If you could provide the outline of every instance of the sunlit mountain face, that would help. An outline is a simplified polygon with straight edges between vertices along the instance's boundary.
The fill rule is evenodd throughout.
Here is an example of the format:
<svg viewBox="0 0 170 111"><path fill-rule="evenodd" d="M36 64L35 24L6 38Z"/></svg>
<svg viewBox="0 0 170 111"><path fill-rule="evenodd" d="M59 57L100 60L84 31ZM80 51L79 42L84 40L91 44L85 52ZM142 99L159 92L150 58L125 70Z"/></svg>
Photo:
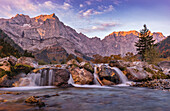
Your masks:
<svg viewBox="0 0 170 111"><path fill-rule="evenodd" d="M21 14L30 15L30 17L34 17L43 14L48 14L55 13L57 17L67 25L73 27L76 31L81 32L85 34L90 37L98 36L103 39L106 34L107 35L114 31L124 31L135 30L139 31L142 27L143 24L147 24L148 28L153 32L162 32L165 36L169 35L169 31L170 21L169 22L170 13L169 15L170 9L170 1L168 0L111 0L14 0L0 0L1 7L0 8L0 18L9 18L14 16L18 13Z"/></svg>

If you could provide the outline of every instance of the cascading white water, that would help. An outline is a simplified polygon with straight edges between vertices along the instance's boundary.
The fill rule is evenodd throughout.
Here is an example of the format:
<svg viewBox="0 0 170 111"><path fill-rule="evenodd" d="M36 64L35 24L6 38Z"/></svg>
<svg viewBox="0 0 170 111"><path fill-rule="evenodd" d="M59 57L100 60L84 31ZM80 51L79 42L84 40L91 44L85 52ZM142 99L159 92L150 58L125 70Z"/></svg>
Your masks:
<svg viewBox="0 0 170 111"><path fill-rule="evenodd" d="M74 82L74 81L71 74L70 73L70 77L68 81L68 84L72 84L73 86Z"/></svg>
<svg viewBox="0 0 170 111"><path fill-rule="evenodd" d="M97 66L95 66L94 69L94 75L93 73L94 77L94 80L93 81L95 85L100 85L101 87L101 85L98 80L99 80L99 78L96 72L97 72Z"/></svg>
<svg viewBox="0 0 170 111"><path fill-rule="evenodd" d="M49 86L52 85L54 79L53 78L53 70L49 70L49 76L48 74L49 78L48 83Z"/></svg>
<svg viewBox="0 0 170 111"><path fill-rule="evenodd" d="M27 74L27 76L23 78L20 79L20 82L18 86L36 86L40 85L40 81L41 75L40 73L34 74L36 73L31 73Z"/></svg>
<svg viewBox="0 0 170 111"><path fill-rule="evenodd" d="M19 83L15 86L49 86L53 85L55 79L54 80L54 76L55 78L53 70L51 68L50 70L46 69L42 69L41 71L40 69L40 73L30 73L25 76L27 77L20 78Z"/></svg>
<svg viewBox="0 0 170 111"><path fill-rule="evenodd" d="M128 80L127 78L119 68L115 67L111 67L111 69L114 69L117 73L119 75L120 79L122 82L124 84L129 81Z"/></svg>

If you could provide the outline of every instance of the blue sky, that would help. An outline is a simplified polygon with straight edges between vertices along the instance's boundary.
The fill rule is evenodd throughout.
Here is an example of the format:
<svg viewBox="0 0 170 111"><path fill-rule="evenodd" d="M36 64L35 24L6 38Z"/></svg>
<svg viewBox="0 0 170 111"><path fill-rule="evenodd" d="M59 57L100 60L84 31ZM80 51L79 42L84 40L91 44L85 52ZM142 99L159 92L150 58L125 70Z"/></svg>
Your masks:
<svg viewBox="0 0 170 111"><path fill-rule="evenodd" d="M82 32L89 37L93 37L96 36L102 38L114 31L123 31L136 30L138 31L143 28L143 24L147 24L148 28L153 32L162 32L166 36L170 35L170 0L0 0L0 18L9 18L14 16L17 14L24 14L33 17L37 16L41 14L50 14L55 13L64 24L68 25L73 28L78 32Z"/></svg>

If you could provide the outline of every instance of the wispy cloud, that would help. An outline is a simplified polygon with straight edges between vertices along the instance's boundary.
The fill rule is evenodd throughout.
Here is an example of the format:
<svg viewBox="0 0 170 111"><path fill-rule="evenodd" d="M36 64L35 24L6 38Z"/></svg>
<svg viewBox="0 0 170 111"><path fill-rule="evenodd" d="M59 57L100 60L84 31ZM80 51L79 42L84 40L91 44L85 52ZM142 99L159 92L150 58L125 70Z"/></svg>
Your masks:
<svg viewBox="0 0 170 111"><path fill-rule="evenodd" d="M101 14L115 10L113 9L115 8L111 5L107 6L109 7L105 6L99 6L98 9L100 10L89 9L87 10L83 10L79 11L80 16L84 17L88 17L92 15L97 15Z"/></svg>
<svg viewBox="0 0 170 111"><path fill-rule="evenodd" d="M69 4L70 3L65 2L61 5L54 3L51 1L46 1L42 3L37 2L33 2L30 0L6 0L4 1L0 0L1 7L0 8L0 15L6 17L11 17L15 15L17 11L17 13L22 13L30 15L35 15L42 12L47 12L51 10L51 11L54 10L59 10L64 9L62 10L67 10L73 7Z"/></svg>
<svg viewBox="0 0 170 111"><path fill-rule="evenodd" d="M90 0L89 1L85 1L85 2L87 5L91 5L92 4Z"/></svg>
<svg viewBox="0 0 170 111"><path fill-rule="evenodd" d="M89 32L87 33L91 32L104 31L108 31L121 24L114 22L104 22L102 23L94 23L96 24L91 27L84 28L80 28L79 31L81 32L86 33Z"/></svg>

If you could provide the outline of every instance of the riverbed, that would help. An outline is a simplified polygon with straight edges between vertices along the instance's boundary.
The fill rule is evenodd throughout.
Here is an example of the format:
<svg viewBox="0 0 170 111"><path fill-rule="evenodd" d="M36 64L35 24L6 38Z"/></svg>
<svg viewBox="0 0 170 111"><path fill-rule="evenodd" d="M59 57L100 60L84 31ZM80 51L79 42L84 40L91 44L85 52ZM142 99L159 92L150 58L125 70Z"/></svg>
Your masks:
<svg viewBox="0 0 170 111"><path fill-rule="evenodd" d="M34 88L27 90L18 89L12 90L13 93L19 92L19 94L2 94L10 90L11 93L10 89L4 89L0 88L1 92L0 99L4 99L7 101L3 102L0 102L0 111L2 110L19 111L33 111L37 110L44 111L169 111L170 107L170 92L166 91L150 89L146 88L131 87L127 87L113 86L115 87L105 88L54 88L50 87L46 88ZM46 106L44 107L39 108L39 107L33 104L26 103L24 102L26 98L30 97L31 96L41 96L42 101L45 102ZM51 96L57 94L59 96ZM4 90L6 91L1 91Z"/></svg>

